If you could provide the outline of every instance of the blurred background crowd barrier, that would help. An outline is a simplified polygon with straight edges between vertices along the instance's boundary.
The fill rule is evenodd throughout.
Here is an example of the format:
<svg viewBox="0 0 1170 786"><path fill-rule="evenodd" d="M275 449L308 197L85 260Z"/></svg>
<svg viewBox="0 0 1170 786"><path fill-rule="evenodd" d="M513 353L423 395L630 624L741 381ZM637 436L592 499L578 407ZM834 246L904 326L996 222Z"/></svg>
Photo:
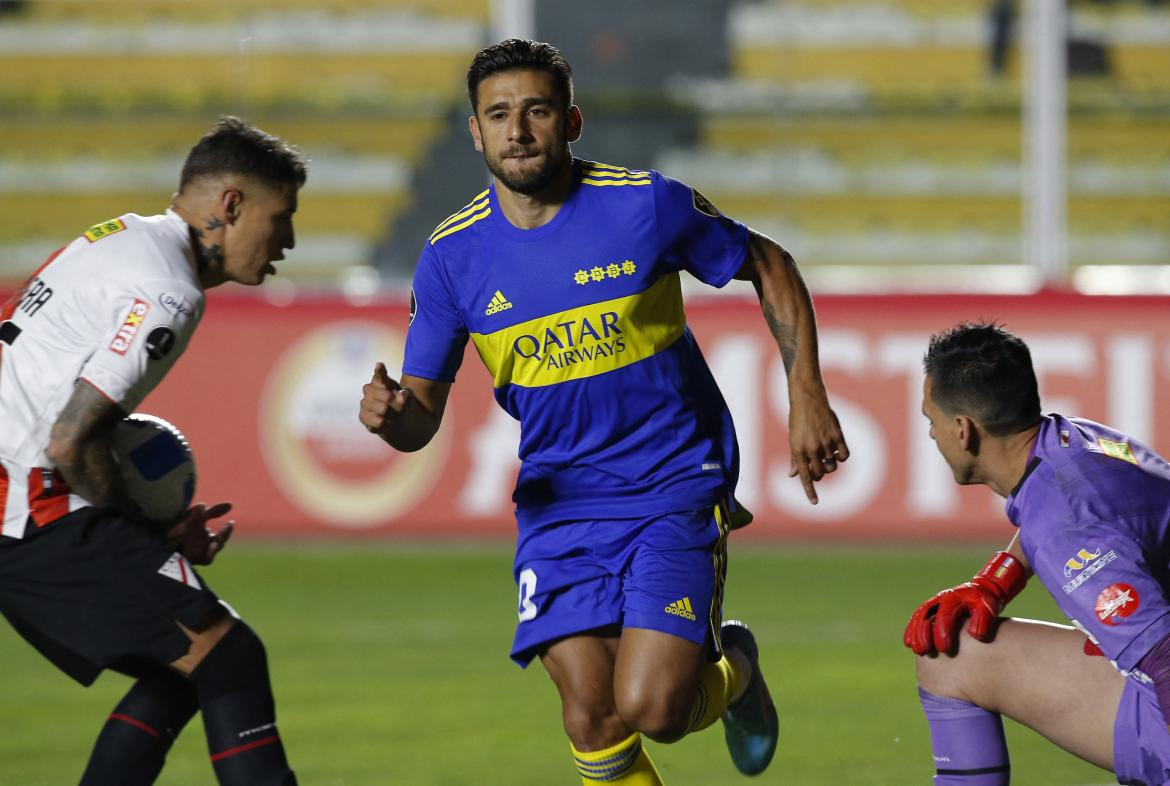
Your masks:
<svg viewBox="0 0 1170 786"><path fill-rule="evenodd" d="M1007 540L1012 529L1002 516L1002 500L984 487L958 488L929 438L927 420L921 415L921 358L930 334L963 318L995 316L1025 337L1032 348L1047 409L1104 420L1170 453L1170 314L1165 299L1048 293L1037 295L825 295L818 299L822 368L853 455L841 471L819 485L820 505L809 506L798 481L788 477L787 396L782 363L754 302L736 297L691 302L687 315L738 424L742 469L738 498L756 514L756 522L736 536L812 540ZM473 349L469 349L438 437L419 453L399 454L366 432L355 416L361 389L378 359L395 368L401 361L408 308L398 301L355 306L333 295L281 308L256 299L212 298L203 324L182 361L142 408L170 419L187 433L199 462L201 500L232 499L248 534L339 536L507 536L514 532L510 495L517 467L518 425L494 403L490 378Z"/></svg>
<svg viewBox="0 0 1170 786"><path fill-rule="evenodd" d="M956 537L985 534L1000 521L990 497L968 505L928 446L917 412L918 361L929 334L964 318L1000 318L1038 344L1047 406L1114 421L1170 452L1170 432L1155 417L1170 358L1170 157L1170 8L1164 2L1023 0L637 0L1 0L0 31L0 286L12 289L52 251L91 225L122 212L157 213L167 206L186 149L222 113L239 114L303 147L313 161L297 218L298 245L265 288L215 296L188 358L143 409L171 418L193 437L207 493L243 501L241 512L266 532L508 533L516 426L491 407L488 379L469 357L440 443L415 456L395 457L358 427L355 406L374 359L399 362L408 286L420 247L435 225L484 187L486 172L467 135L464 71L477 49L508 34L531 35L558 44L573 64L586 123L577 156L668 173L701 189L722 211L776 238L794 253L818 298L828 379L857 458L825 489L821 508L807 509L786 472L782 375L750 292L687 287L693 327L728 391L744 444L744 501L761 513L760 535L912 536L947 521ZM1029 198L1043 153L1048 154L1058 238L1047 260L1029 251ZM1029 48L1038 19L1056 27L1061 67L1055 83L1030 83ZM1049 137L1029 135L1029 110L1051 90L1060 125Z"/></svg>

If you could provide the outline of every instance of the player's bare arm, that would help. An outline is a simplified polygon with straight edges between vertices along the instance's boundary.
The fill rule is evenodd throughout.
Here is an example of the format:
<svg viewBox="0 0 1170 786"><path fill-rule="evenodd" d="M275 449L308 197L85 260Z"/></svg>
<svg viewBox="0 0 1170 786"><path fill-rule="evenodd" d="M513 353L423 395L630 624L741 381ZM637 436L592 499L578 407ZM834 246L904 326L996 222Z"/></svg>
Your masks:
<svg viewBox="0 0 1170 786"><path fill-rule="evenodd" d="M838 463L848 459L849 451L836 416L830 406L819 368L815 319L811 296L791 255L767 236L751 231L747 258L735 278L751 281L757 292L765 319L781 353L787 375L790 404L789 432L793 466L789 476L799 476L808 498L814 505L818 500L813 483L837 469Z"/></svg>
<svg viewBox="0 0 1170 786"><path fill-rule="evenodd" d="M110 448L110 436L115 425L127 415L124 411L83 378L77 382L73 394L53 426L46 452L73 491L95 506L113 507L132 515L137 515L137 508L130 499ZM194 506L166 533L167 540L196 564L210 564L217 553L221 551L234 530L234 521L229 521L216 532L206 527L209 520L224 516L231 508L230 503L219 503L209 508L202 504Z"/></svg>
<svg viewBox="0 0 1170 786"><path fill-rule="evenodd" d="M82 379L77 381L73 393L52 427L46 453L74 492L95 506L116 508L126 511L135 511L135 506L130 501L110 447L110 437L116 424L127 415L123 410L87 381Z"/></svg>
<svg viewBox="0 0 1170 786"><path fill-rule="evenodd" d="M377 363L371 381L364 386L359 416L360 421L370 432L376 434L393 447L404 452L414 452L425 446L439 429L452 384L406 375L398 382L389 376L383 363Z"/></svg>

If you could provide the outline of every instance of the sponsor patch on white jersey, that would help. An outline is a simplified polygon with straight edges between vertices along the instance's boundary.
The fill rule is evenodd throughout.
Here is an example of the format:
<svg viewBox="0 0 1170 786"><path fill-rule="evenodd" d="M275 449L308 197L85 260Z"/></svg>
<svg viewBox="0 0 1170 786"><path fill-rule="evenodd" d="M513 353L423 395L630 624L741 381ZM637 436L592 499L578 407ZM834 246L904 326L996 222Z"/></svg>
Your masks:
<svg viewBox="0 0 1170 786"><path fill-rule="evenodd" d="M194 312L192 307L183 296L168 292L162 292L156 299L160 306L165 310L173 315L185 318L191 318Z"/></svg>
<svg viewBox="0 0 1170 786"><path fill-rule="evenodd" d="M140 299L136 299L132 307L131 307L117 333L109 345L109 349L119 355L125 355L138 333L150 308L150 303Z"/></svg>

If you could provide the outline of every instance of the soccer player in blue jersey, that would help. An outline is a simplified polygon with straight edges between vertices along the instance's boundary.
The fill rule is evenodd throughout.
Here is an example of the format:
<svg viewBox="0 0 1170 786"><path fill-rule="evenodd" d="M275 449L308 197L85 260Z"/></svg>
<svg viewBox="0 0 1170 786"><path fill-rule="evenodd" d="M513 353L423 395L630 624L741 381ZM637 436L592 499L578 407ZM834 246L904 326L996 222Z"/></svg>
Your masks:
<svg viewBox="0 0 1170 786"><path fill-rule="evenodd" d="M554 46L511 39L479 52L469 70L470 132L493 177L491 186L438 226L424 247L416 272L402 378L394 381L379 363L363 395L360 418L367 428L401 451L418 450L434 436L469 337L493 376L497 403L521 422L520 473L514 496L519 533L514 572L519 591L519 622L511 656L522 666L538 655L561 695L565 727L582 782L650 786L663 783L641 744L642 735L668 743L722 718L733 762L746 774L760 773L772 758L778 734L777 714L759 667L756 640L741 622L720 622L728 530L748 517L732 498L738 471L736 440L728 409L685 322L678 274L683 270L716 287L736 278L753 281L788 372L792 469L815 504L814 484L849 455L820 376L812 302L790 255L773 242L722 215L700 193L660 174L574 159L569 147L581 134L582 114L572 101L571 69Z"/></svg>
<svg viewBox="0 0 1170 786"><path fill-rule="evenodd" d="M920 698L930 726L938 786L999 786L1010 783L1010 765L1000 716L1004 714L1028 726L1075 755L1115 773L1119 783L1153 786L1170 782L1170 510L1170 464L1138 441L1094 421L1042 413L1029 350L1019 338L993 324L963 324L932 339L926 357L923 408L933 438L959 484L984 484L1006 499L1005 513L1018 530L1007 549L996 554L972 580L938 593L913 612L903 639L916 654ZM1076 627L998 617L1006 604L1021 591L1033 572Z"/></svg>

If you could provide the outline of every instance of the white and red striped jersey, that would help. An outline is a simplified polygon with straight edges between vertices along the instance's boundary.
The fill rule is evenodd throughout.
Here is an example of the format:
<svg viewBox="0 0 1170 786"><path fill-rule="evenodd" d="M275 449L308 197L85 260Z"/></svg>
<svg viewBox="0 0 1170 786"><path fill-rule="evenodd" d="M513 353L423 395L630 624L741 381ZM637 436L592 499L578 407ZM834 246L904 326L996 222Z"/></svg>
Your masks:
<svg viewBox="0 0 1170 786"><path fill-rule="evenodd" d="M129 413L152 391L183 352L202 315L204 300L187 223L170 209L165 214L149 217L127 214L95 226L49 258L0 311L0 503L3 513L0 535L21 538L30 522L40 527L88 503L70 491L45 454L52 427L80 379L84 379Z"/></svg>

